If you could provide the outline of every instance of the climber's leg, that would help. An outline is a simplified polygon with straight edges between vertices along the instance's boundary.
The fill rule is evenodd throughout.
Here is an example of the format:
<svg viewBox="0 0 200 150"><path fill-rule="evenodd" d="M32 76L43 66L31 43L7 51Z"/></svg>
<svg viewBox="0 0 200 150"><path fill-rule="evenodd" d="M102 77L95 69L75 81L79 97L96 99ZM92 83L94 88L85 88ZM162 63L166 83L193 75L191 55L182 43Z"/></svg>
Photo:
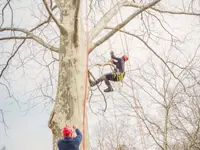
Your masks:
<svg viewBox="0 0 200 150"><path fill-rule="evenodd" d="M89 79L90 86L92 87L96 85L106 79L106 76L104 75L102 76L98 79L95 81L91 81L93 80Z"/></svg>
<svg viewBox="0 0 200 150"><path fill-rule="evenodd" d="M110 84L109 79L108 81L106 78L105 83L108 87L108 88L103 91L105 92L109 92L113 91L112 85Z"/></svg>
<svg viewBox="0 0 200 150"><path fill-rule="evenodd" d="M109 87L103 91L105 92L109 92L113 91L113 89L111 83L110 84L109 80L113 80L113 77L114 73L109 73L105 75L106 79L104 80L106 85Z"/></svg>

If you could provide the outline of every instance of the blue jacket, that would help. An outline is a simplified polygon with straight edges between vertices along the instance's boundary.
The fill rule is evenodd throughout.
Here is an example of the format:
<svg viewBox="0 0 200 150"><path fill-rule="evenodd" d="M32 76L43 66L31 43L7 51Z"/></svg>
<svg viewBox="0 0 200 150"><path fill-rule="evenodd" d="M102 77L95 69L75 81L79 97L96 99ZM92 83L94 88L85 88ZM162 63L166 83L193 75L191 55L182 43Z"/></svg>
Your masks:
<svg viewBox="0 0 200 150"><path fill-rule="evenodd" d="M79 150L79 146L82 140L82 135L79 129L74 130L76 131L77 136L74 138L65 138L58 141L58 146L59 150Z"/></svg>

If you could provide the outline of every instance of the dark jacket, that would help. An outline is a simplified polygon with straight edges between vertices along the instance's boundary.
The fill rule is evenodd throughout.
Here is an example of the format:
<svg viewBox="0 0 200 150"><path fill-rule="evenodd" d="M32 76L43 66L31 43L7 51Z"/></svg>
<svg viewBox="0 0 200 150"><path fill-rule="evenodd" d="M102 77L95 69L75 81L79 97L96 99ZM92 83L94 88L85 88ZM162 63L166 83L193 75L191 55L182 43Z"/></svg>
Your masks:
<svg viewBox="0 0 200 150"><path fill-rule="evenodd" d="M124 72L125 70L125 61L121 58L114 56L116 55L111 55L111 58L114 59L113 62L114 66L115 65L119 72Z"/></svg>
<svg viewBox="0 0 200 150"><path fill-rule="evenodd" d="M76 131L77 136L74 138L65 138L58 141L58 146L59 150L79 150L79 146L82 140L82 135L79 129L74 130Z"/></svg>

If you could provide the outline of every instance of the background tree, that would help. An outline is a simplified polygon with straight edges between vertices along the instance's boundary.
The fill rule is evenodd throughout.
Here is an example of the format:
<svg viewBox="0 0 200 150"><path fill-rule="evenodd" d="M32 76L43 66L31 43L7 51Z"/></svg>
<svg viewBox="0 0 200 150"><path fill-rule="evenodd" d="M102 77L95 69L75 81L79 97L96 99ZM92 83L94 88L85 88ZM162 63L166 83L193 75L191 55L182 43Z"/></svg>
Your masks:
<svg viewBox="0 0 200 150"><path fill-rule="evenodd" d="M174 62L170 67L173 72L178 75L180 80L175 80L170 72L167 68L165 64L159 64L155 56L151 56L147 62L143 64L139 63L138 68L134 73L134 77L133 81L136 85L135 88L138 94L137 99L140 105L140 112L136 112L139 117L143 121L146 134L144 134L145 139L148 139L147 147L152 146L156 149L180 149L181 147L184 149L199 149L199 143L198 139L199 133L199 94L196 93L196 90L199 90L199 85L197 81L199 80L198 73L199 75L198 66L199 48L198 48L192 52L192 54L184 61L186 67L181 67L176 64L180 64L176 60L172 60L173 52L169 51L164 53L166 62ZM131 109L135 112L135 109L130 101L128 97L124 101L127 101L125 106L121 106L122 112L127 112L125 115L128 117L132 117L134 113L130 111L127 111L127 108ZM194 69L196 71L194 74Z"/></svg>
<svg viewBox="0 0 200 150"><path fill-rule="evenodd" d="M132 126L129 125L129 120L128 122L127 118L119 118L116 120L114 120L112 121L106 118L102 117L105 120L99 120L99 124L96 126L95 131L98 131L96 137L91 140L92 146L91 144L91 149L95 150L107 150L111 149L116 150L127 150L132 149L132 150L136 149L135 146L136 140L137 142L136 137L137 135L135 134L136 132Z"/></svg>
<svg viewBox="0 0 200 150"><path fill-rule="evenodd" d="M0 31L2 35L0 41L9 41L9 43L1 43L2 47L1 52L3 57L2 61L0 77L3 84L10 88L8 81L11 77L11 72L14 73L18 68L22 69L22 75L25 76L29 72L33 78L43 75L38 71L38 76L34 73L32 68L33 64L30 61L36 62L38 69L45 68L45 71L49 73L49 77L44 77L38 85L38 88L31 93L30 100L43 96L48 103L50 98L54 105L49 121L49 125L53 134L53 148L57 150L57 140L62 137L61 130L66 123L70 125L75 124L80 128L82 127L83 117L84 112L83 105L84 94L87 88L87 63L88 55L96 48L102 44L118 31L124 32L137 38L141 43L145 44L150 51L158 58L160 62L164 63L172 76L177 81L184 87L180 77L171 70L166 60L161 57L158 52L154 51L148 44L152 44L154 48L162 48L155 45L164 42L177 50L181 49L175 44L180 44L185 37L178 39L167 26L167 22L163 16L168 14L175 15L180 15L199 16L199 6L198 1L194 1L182 2L178 10L164 2L156 4L162 0L157 0L148 2L144 1L134 1L116 2L110 1L103 5L100 1L90 1L90 4L81 4L81 0L70 0L38 1L31 11L39 10L35 14L36 18L32 26L20 25L20 19L16 18L15 11L11 1L1 1L2 19ZM86 25L85 30L82 22L83 18L80 14L86 14L81 12L85 5L92 8L89 12L91 23L89 26L86 18ZM121 14L121 9L127 9L132 10L128 13L124 13L126 18L117 24L112 22L113 16ZM128 31L133 31L127 24L133 19L140 19L140 23L135 26L135 34ZM99 5L97 14L93 10L98 3ZM19 104L20 102L15 99L11 93L11 97ZM160 33L167 34L165 39ZM31 70L25 72L26 68L31 68ZM5 19L5 14L7 14L9 19ZM55 96L55 86L58 91ZM122 29L126 25L128 30ZM41 95L36 95L39 90ZM103 11L101 5L105 6ZM84 33L89 31L89 35ZM9 44L13 46L8 48ZM129 52L127 47L126 53ZM103 12L103 16L99 14ZM157 29L152 31L152 28ZM105 52L102 49L101 53ZM25 48L22 47L26 44ZM35 46L37 43L38 47Z"/></svg>

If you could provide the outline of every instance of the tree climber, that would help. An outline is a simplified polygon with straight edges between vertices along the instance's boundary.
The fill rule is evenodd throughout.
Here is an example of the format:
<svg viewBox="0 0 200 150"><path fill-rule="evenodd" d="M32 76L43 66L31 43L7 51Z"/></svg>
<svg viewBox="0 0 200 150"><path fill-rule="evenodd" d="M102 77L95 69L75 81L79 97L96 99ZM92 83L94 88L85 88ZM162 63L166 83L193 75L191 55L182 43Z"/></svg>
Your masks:
<svg viewBox="0 0 200 150"><path fill-rule="evenodd" d="M106 74L102 76L98 79L95 81L91 81L93 80L89 79L90 86L92 87L103 81L105 81L105 84L109 87L103 91L105 92L109 92L113 91L113 89L109 81L109 80L112 81L117 82L122 81L125 75L125 61L129 60L127 59L129 58L125 55L124 55L120 58L115 56L113 51L110 52L111 58L111 62L116 66L113 72L111 73Z"/></svg>
<svg viewBox="0 0 200 150"><path fill-rule="evenodd" d="M73 125L73 129L75 130L77 136L76 137L72 137L72 131L69 126L64 127L62 132L64 137L64 139L60 139L58 142L58 146L59 150L79 150L79 146L82 140L82 135L79 129L77 128Z"/></svg>

